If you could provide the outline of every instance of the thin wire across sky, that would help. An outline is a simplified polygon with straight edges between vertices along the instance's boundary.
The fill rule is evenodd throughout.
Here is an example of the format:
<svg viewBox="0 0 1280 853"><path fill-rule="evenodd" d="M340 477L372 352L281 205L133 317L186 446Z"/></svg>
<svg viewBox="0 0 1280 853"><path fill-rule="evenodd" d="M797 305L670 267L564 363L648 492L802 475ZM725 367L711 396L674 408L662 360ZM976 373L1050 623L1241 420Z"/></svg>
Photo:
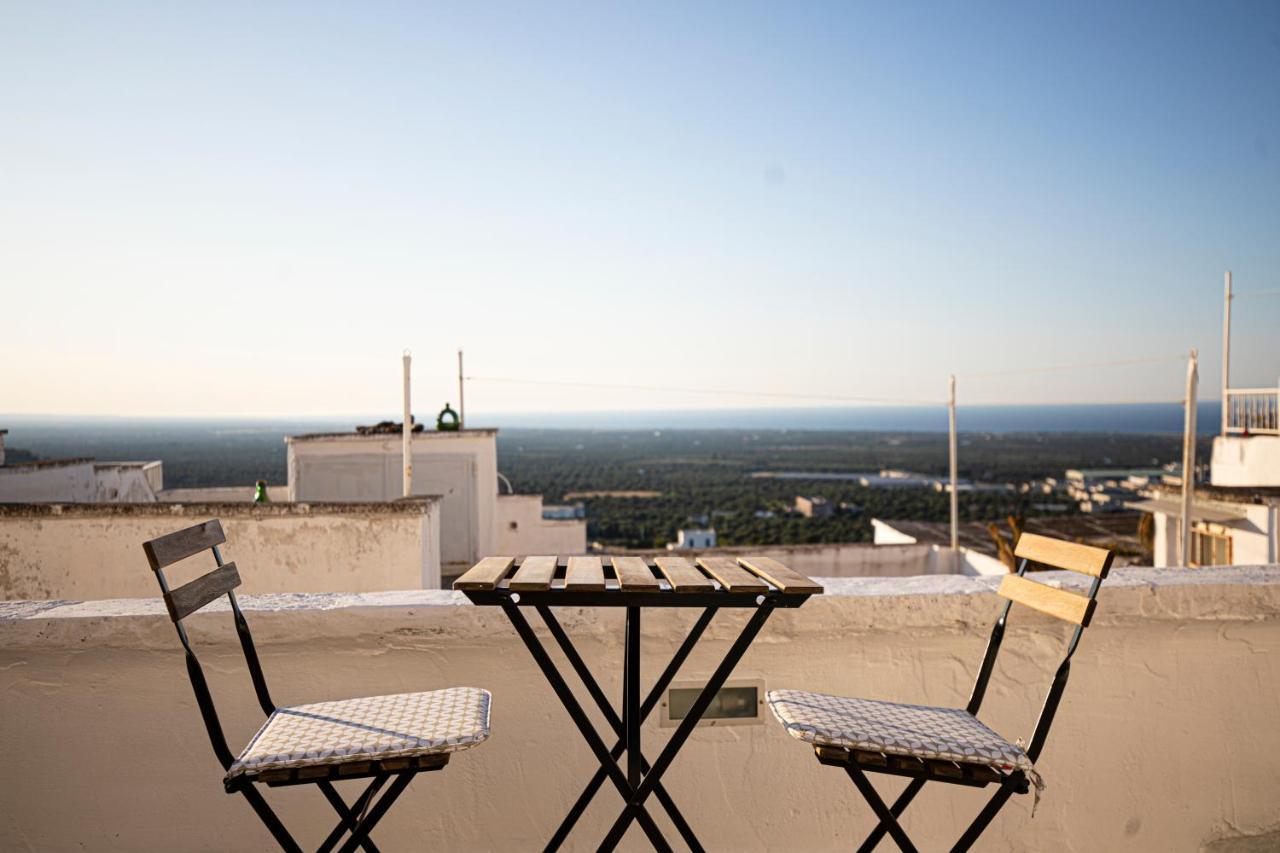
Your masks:
<svg viewBox="0 0 1280 853"><path fill-rule="evenodd" d="M600 390L618 390L720 396L801 400L869 404L928 406L947 406L947 399L893 398L814 393L751 391L721 388L691 387L639 384L584 382L578 381L466 375L465 381L498 384L585 388ZM1063 372L1067 371L1179 362L1185 361L1188 355L1168 356L1074 363L984 372L957 374L958 379L970 379Z"/></svg>

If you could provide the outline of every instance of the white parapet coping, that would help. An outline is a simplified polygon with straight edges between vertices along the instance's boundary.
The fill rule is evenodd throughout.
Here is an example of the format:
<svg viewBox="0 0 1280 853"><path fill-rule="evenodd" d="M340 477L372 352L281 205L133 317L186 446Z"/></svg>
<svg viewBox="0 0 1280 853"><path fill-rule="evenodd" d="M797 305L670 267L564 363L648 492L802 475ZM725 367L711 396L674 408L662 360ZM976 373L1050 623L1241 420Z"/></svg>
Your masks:
<svg viewBox="0 0 1280 853"><path fill-rule="evenodd" d="M472 606L464 594L450 590L411 590L355 593L283 593L239 596L238 602L244 612L273 612L402 607L410 608ZM1189 568L1124 567L1113 570L1103 584L1103 591L1128 588L1172 588L1188 586L1280 586L1280 564ZM976 595L995 592L1002 579L994 576L922 575L907 577L816 578L825 587L823 596L813 598L855 597ZM89 601L0 601L0 621L36 618L95 618L164 615L166 611L158 595L154 598L126 598ZM1031 572L1032 579L1050 586L1087 593L1091 578L1069 571ZM208 606L208 612L230 611L227 601L221 600Z"/></svg>

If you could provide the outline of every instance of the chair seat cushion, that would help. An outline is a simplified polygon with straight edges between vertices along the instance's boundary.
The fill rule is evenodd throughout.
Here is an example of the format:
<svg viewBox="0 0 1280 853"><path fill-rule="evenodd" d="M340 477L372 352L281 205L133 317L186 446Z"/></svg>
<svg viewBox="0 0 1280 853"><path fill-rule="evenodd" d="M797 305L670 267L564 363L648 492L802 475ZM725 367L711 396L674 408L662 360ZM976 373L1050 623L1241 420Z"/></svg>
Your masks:
<svg viewBox="0 0 1280 853"><path fill-rule="evenodd" d="M227 772L227 779L272 769L328 765L460 751L479 744L489 737L490 694L485 689L457 687L426 692L390 695L316 703L277 709L267 720Z"/></svg>
<svg viewBox="0 0 1280 853"><path fill-rule="evenodd" d="M768 692L767 699L772 712L794 738L818 745L991 766L1004 771L1016 769L1033 772L1032 763L1022 748L1007 741L966 711L959 709L912 705L791 690L777 690Z"/></svg>

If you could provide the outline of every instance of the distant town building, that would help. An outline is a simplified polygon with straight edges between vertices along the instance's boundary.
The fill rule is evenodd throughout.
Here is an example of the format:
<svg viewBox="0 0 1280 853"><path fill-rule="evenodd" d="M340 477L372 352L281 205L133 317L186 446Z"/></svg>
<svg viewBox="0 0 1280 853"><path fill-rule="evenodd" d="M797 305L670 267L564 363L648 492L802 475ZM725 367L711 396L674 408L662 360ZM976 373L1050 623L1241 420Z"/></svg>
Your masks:
<svg viewBox="0 0 1280 853"><path fill-rule="evenodd" d="M678 529L677 541L666 545L668 550L705 549L717 547L717 538L715 529Z"/></svg>
<svg viewBox="0 0 1280 853"><path fill-rule="evenodd" d="M834 515L835 507L824 496L795 496L794 511L807 518L827 518Z"/></svg>
<svg viewBox="0 0 1280 853"><path fill-rule="evenodd" d="M1047 518L1031 517L1022 522L1023 531L1116 550L1115 565L1151 565L1151 556L1140 534L1141 513L1131 512L1098 516L1062 516ZM950 522L935 522L886 520L872 519L875 545L919 544L950 548ZM998 549L990 533L987 522L960 522L958 529L958 541L961 548L990 557L998 557ZM1006 539L1011 534L1006 521L993 522Z"/></svg>
<svg viewBox="0 0 1280 853"><path fill-rule="evenodd" d="M541 509L542 518L548 520L565 520L586 519L585 506L582 502L571 505L543 505Z"/></svg>
<svg viewBox="0 0 1280 853"><path fill-rule="evenodd" d="M1247 396L1249 405L1231 404L1224 418L1222 433L1214 438L1208 484L1195 484L1190 512L1190 549L1184 560L1179 555L1182 512L1181 477L1166 476L1143 491L1144 500L1130 501L1127 506L1153 514L1155 566L1199 566L1272 563L1280 558L1280 390L1266 389L1228 390L1229 401Z"/></svg>

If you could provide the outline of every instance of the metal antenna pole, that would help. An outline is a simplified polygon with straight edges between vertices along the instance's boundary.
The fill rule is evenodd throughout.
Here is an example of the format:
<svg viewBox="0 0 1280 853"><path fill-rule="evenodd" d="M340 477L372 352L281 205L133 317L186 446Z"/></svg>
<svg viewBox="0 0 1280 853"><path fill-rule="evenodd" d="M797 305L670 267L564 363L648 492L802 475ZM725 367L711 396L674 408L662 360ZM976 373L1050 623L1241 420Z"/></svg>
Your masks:
<svg viewBox="0 0 1280 853"><path fill-rule="evenodd" d="M1223 334L1221 411L1221 434L1225 436L1228 432L1229 422L1229 372L1232 287L1232 274L1229 269L1225 274Z"/></svg>
<svg viewBox="0 0 1280 853"><path fill-rule="evenodd" d="M1181 509L1180 566L1190 566L1191 548L1191 511L1193 500L1196 441L1196 410L1198 378L1198 351L1192 347L1187 370L1184 433Z"/></svg>
<svg viewBox="0 0 1280 853"><path fill-rule="evenodd" d="M402 436L403 478L403 497L410 497L412 493L412 421L410 391L411 353L407 348L403 353L403 413Z"/></svg>
<svg viewBox="0 0 1280 853"><path fill-rule="evenodd" d="M463 350L459 347L458 354L458 382L459 412L459 429L465 429L465 410L464 387Z"/></svg>
<svg viewBox="0 0 1280 853"><path fill-rule="evenodd" d="M950 541L953 562L957 559L958 539L958 481L956 407L956 379L953 373L949 378L949 398L948 402L949 424L950 488Z"/></svg>

